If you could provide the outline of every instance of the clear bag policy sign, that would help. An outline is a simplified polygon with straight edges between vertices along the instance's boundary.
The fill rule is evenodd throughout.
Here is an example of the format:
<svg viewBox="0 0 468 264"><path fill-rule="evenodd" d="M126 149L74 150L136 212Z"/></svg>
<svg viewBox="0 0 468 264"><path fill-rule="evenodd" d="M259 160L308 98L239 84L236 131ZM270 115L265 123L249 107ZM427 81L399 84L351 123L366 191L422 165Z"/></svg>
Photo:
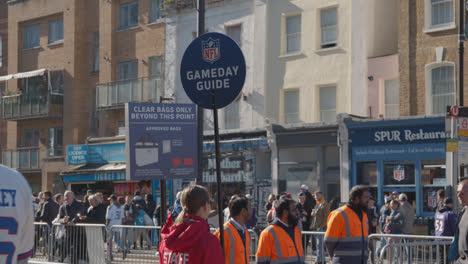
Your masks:
<svg viewBox="0 0 468 264"><path fill-rule="evenodd" d="M126 112L126 127L127 131L126 142L126 146L127 166L126 170L127 180L156 180L165 179L196 178L197 166L197 150L196 109L194 104L167 104L145 103L128 103L125 108Z"/></svg>

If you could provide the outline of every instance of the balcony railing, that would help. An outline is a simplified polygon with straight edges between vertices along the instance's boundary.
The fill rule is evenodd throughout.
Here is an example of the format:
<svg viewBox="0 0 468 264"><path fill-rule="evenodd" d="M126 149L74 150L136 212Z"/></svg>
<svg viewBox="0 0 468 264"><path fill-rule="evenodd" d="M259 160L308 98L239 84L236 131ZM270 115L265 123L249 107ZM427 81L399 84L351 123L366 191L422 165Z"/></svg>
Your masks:
<svg viewBox="0 0 468 264"><path fill-rule="evenodd" d="M44 95L22 95L22 94L7 96L2 97L2 105L3 119L15 121L13 120L29 119L49 117L63 117L63 95L57 94L53 94L49 93Z"/></svg>
<svg viewBox="0 0 468 264"><path fill-rule="evenodd" d="M159 98L162 94L162 80L158 77L147 77L143 78L124 80L108 83L98 84L96 88L96 110L103 110L111 108L120 108L124 107L124 104L130 102L159 102Z"/></svg>
<svg viewBox="0 0 468 264"><path fill-rule="evenodd" d="M12 150L2 150L2 164L8 167L13 168L19 170L40 170L43 158L45 158L45 152L38 147L29 147L25 148L20 148Z"/></svg>

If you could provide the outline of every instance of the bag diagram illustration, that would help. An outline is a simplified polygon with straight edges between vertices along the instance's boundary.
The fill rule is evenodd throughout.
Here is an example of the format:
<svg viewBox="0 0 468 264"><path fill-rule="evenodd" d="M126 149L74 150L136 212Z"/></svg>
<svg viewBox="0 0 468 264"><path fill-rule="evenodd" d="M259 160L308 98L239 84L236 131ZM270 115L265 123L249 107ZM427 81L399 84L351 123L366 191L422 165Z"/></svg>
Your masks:
<svg viewBox="0 0 468 264"><path fill-rule="evenodd" d="M155 163L158 163L159 159L159 146L153 138L150 133L144 133L135 144L134 148L135 150L135 159L136 165L140 167Z"/></svg>

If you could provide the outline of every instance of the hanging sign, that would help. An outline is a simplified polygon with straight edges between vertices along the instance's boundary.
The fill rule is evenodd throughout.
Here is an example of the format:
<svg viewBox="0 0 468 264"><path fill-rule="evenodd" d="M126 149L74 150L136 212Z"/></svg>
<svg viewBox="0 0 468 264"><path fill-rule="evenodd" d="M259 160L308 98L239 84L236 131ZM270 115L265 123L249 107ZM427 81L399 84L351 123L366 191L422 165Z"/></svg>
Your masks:
<svg viewBox="0 0 468 264"><path fill-rule="evenodd" d="M394 174L393 176L395 180L400 181L404 180L405 178L405 174L404 167L400 165L396 166L394 170Z"/></svg>
<svg viewBox="0 0 468 264"><path fill-rule="evenodd" d="M246 65L243 53L235 41L223 34L217 33L207 33L195 39L186 49L181 62L180 74L183 87L187 95L195 104L206 109L222 108L228 105L237 98L243 87L245 81L246 71ZM213 104L213 92L216 96L216 105Z"/></svg>
<svg viewBox="0 0 468 264"><path fill-rule="evenodd" d="M432 191L428 193L428 205L433 208L436 208L437 206L437 196L436 191Z"/></svg>

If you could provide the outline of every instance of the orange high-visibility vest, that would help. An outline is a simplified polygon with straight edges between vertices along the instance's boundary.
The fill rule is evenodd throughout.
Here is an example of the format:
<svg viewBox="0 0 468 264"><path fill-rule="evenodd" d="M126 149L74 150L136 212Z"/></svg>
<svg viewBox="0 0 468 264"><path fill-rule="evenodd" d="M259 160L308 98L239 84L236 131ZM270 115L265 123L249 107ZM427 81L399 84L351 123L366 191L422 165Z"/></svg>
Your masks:
<svg viewBox="0 0 468 264"><path fill-rule="evenodd" d="M225 264L248 264L250 256L250 237L247 229L244 230L245 234L245 247L244 245L238 231L237 230L232 223L228 222L223 225L224 231L224 242L225 260ZM214 234L220 240L220 233L218 229Z"/></svg>
<svg viewBox="0 0 468 264"><path fill-rule="evenodd" d="M269 225L260 235L257 253L256 254L256 264L271 263L271 264L288 263L302 263L305 261L301 238L301 233L296 226L294 230L294 242L288 234L282 227L275 225Z"/></svg>
<svg viewBox="0 0 468 264"><path fill-rule="evenodd" d="M357 215L349 206L343 206L330 213L327 224L327 228L324 241L329 253L332 257L333 263L367 263L368 253L368 221L367 214L363 211L362 223Z"/></svg>

